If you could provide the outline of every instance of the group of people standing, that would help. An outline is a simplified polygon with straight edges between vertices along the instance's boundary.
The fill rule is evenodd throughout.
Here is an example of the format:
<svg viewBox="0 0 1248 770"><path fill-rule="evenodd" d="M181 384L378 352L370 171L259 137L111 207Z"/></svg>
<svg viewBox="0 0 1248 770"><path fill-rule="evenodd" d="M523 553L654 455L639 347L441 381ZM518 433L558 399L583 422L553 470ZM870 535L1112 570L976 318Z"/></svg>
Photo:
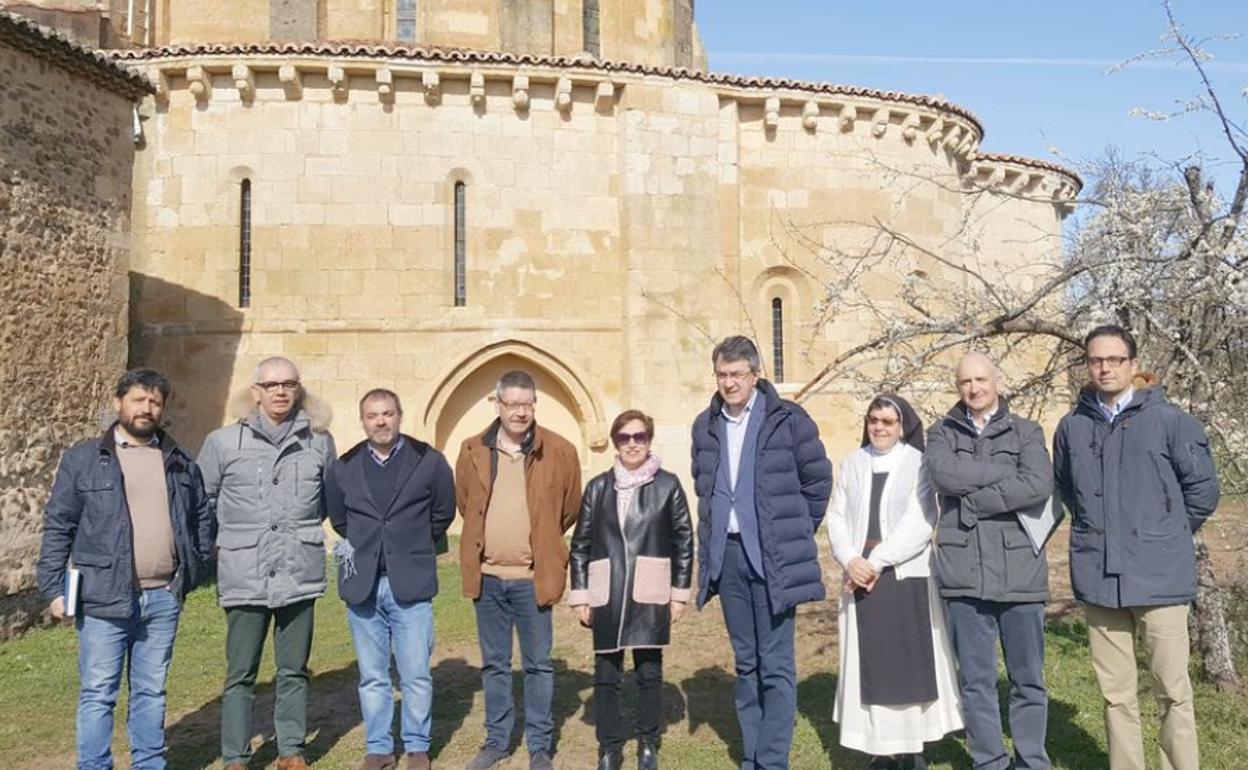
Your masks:
<svg viewBox="0 0 1248 770"><path fill-rule="evenodd" d="M526 371L503 374L493 394L498 419L462 444L454 469L437 449L401 431L401 398L387 388L368 391L358 405L365 439L339 458L322 409L287 358L269 358L258 366L236 422L210 434L194 460L160 426L171 383L151 369L127 372L116 385L114 425L65 453L48 501L38 575L53 616L74 615L79 637L78 767L111 768L112 719L123 671L129 672L131 768L165 768L164 687L182 600L215 569L227 630L220 750L226 770L245 769L252 753L254 685L271 627L277 672L274 719L280 770L305 768L307 695L315 602L326 590L324 519L340 535L332 550L357 658L366 750L361 770L397 769L391 658L398 670L403 768L430 768L436 545L460 511L459 559L464 593L473 600L482 660L486 739L466 770L489 770L510 758L514 721L512 649L518 637L523 675L525 738L531 770L553 768L553 607L565 599L591 633L598 770L620 770L627 734L618 706L626 653L631 653L638 689L636 762L639 770L658 769L662 719L663 649L690 601L700 608L717 595L734 655L735 707L742 734L742 770L787 769L797 707L796 608L827 597L815 536L826 516L832 553L839 564L840 673L834 711L842 744L865 754L869 768L925 768L924 744L961 730L976 770L1047 769L1043 629L1048 587L1044 548L1061 504L1071 512L1071 570L1076 597L1086 605L1093 666L1103 695L1111 770L1144 770L1133 644L1142 632L1161 714L1161 752L1167 770L1198 770L1185 616L1196 589L1192 535L1217 506L1217 479L1204 431L1139 372L1134 338L1120 326L1094 328L1084 343L1090 382L1056 431L1051 462L1040 425L1010 412L996 365L982 353L965 355L955 370L958 403L928 431L904 397L880 393L865 408L862 447L845 458L836 479L812 417L761 377L758 350L747 337L728 337L711 352L717 391L691 428L696 524L680 481L652 450L655 422L642 411L626 410L610 426L616 462L582 488L578 453L568 441L535 422L537 385ZM997 690L997 643L1010 681L1008 712L1014 752L1005 748Z"/></svg>

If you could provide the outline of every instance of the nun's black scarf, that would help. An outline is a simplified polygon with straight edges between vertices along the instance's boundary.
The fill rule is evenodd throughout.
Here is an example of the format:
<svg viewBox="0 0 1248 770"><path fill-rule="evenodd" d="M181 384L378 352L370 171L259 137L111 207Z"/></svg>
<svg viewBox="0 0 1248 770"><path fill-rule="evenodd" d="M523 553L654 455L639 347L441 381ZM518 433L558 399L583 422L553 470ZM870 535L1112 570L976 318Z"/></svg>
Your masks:
<svg viewBox="0 0 1248 770"><path fill-rule="evenodd" d="M907 444L921 452L925 450L924 426L918 414L908 402L899 396L887 392L876 396L872 399L872 403L878 399L886 401L896 408L900 413L902 428L901 442ZM867 447L870 443L867 420L870 414L864 415L862 439L861 447Z"/></svg>

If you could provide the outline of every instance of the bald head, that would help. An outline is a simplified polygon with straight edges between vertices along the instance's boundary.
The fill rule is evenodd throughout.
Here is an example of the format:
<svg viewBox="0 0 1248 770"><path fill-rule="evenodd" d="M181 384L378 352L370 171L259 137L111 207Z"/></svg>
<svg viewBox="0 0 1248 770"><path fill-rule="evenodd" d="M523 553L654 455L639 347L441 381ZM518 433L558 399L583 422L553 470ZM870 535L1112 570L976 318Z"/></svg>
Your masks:
<svg viewBox="0 0 1248 770"><path fill-rule="evenodd" d="M299 372L293 361L281 356L274 356L265 359L258 364L253 374L253 383L258 383L277 380L290 380L297 381L301 378Z"/></svg>
<svg viewBox="0 0 1248 770"><path fill-rule="evenodd" d="M977 418L995 411L998 405L1001 382L1001 375L994 361L985 354L978 352L970 352L963 356L955 370L955 383L963 404Z"/></svg>

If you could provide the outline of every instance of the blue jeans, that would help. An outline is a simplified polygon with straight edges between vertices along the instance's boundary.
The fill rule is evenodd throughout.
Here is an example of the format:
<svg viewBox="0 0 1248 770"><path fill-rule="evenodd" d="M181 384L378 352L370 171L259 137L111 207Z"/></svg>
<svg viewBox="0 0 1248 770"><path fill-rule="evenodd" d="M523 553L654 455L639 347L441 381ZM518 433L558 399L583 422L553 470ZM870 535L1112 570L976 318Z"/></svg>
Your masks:
<svg viewBox="0 0 1248 770"><path fill-rule="evenodd" d="M529 752L552 753L553 733L552 701L553 695L553 667L550 658L553 636L551 608L537 606L533 580L506 580L483 574L481 594L474 604L482 657L482 677L486 711L486 744L503 751L509 748L515 717L512 690L512 628L518 632L524 675L524 706L526 741Z"/></svg>
<svg viewBox="0 0 1248 770"><path fill-rule="evenodd" d="M389 660L393 652L398 671L402 696L401 735L405 752L427 752L431 744L432 679L430 666L434 643L433 609L431 601L399 602L392 594L387 576L382 575L369 601L348 606L348 619L357 656L359 675L358 693L365 728L367 752L371 754L394 754L394 742L390 731L394 712L394 702Z"/></svg>
<svg viewBox="0 0 1248 770"><path fill-rule="evenodd" d="M127 727L133 770L163 770L167 767L164 728L166 683L181 606L177 598L166 588L135 591L130 618L104 618L78 614L76 620L79 642L80 690L76 721L78 770L110 770L114 766L110 747L114 722L113 713L118 698L123 670L128 670L129 697Z"/></svg>
<svg viewBox="0 0 1248 770"><path fill-rule="evenodd" d="M783 770L789 767L789 757L796 716L795 613L793 609L777 614L772 613L765 580L752 570L740 540L731 536L727 541L718 588L724 618L734 652L736 680L735 687L735 705L742 734L743 756L742 770Z"/></svg>
<svg viewBox="0 0 1248 770"><path fill-rule="evenodd" d="M1009 766L1010 759L1004 746L997 687L998 678L996 646L999 637L1010 684L1009 718L1017 770L1048 770L1051 764L1045 748L1048 702L1044 679L1044 603L1004 603L965 598L946 599L946 617L952 645L958 664L959 687L962 700L967 744L975 770L1003 770Z"/></svg>

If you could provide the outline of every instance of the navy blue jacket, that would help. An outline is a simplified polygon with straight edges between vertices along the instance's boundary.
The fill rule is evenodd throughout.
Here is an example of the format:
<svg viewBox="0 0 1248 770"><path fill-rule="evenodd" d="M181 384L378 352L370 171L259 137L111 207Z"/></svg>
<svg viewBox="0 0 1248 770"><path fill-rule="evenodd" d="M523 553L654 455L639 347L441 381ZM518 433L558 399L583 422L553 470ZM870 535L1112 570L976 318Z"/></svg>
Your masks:
<svg viewBox="0 0 1248 770"><path fill-rule="evenodd" d="M438 592L437 567L435 545L447 530L455 515L455 491L452 470L442 453L425 443L404 435L405 445L392 460L396 476L393 496L388 500L374 500L366 477L364 464L374 462L367 448L367 441L359 443L331 465L326 474L326 508L331 523L337 533L348 540L354 550L354 574L347 576L339 569L339 594L349 604L359 604L368 600L376 586L383 545L387 556L386 572L393 595L401 603L432 599Z"/></svg>
<svg viewBox="0 0 1248 770"><path fill-rule="evenodd" d="M796 403L782 399L770 382L760 379L757 386L766 400L766 421L758 438L755 472L755 498L765 575L772 613L779 614L803 602L823 600L826 596L814 536L825 515L832 488L832 468L813 419ZM710 582L711 499L722 453L715 421L722 419L723 399L716 393L707 409L696 418L692 431L692 473L698 505L699 608L717 592Z"/></svg>
<svg viewBox="0 0 1248 770"><path fill-rule="evenodd" d="M64 578L70 557L81 574L79 612L98 617L123 618L131 616L135 586L132 525L126 499L121 469L116 454L113 426L100 437L84 441L67 450L61 459L47 504L37 574L40 595L50 601L64 594ZM215 522L209 510L201 473L192 459L169 435L158 432L163 457L178 567L169 589L180 599L208 577Z"/></svg>
<svg viewBox="0 0 1248 770"><path fill-rule="evenodd" d="M1074 410L1061 421L1054 438L1054 462L1058 491L1071 514L1070 565L1074 594L1079 601L1106 607L1150 606L1187 603L1195 598L1197 583L1192 535L1217 508L1219 485L1205 432L1196 420L1167 401L1161 387L1139 389L1111 425L1099 408L1095 391L1085 387Z"/></svg>

